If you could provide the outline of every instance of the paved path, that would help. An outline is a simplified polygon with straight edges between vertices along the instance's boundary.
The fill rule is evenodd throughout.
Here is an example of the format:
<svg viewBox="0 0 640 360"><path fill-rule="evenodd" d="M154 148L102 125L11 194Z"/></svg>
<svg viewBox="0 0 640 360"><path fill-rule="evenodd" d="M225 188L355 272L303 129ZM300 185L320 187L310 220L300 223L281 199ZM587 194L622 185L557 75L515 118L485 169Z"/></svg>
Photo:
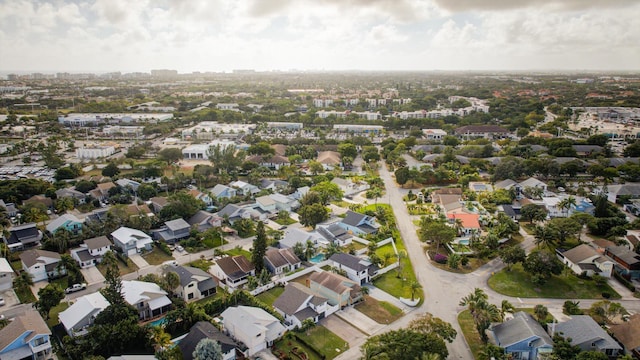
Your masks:
<svg viewBox="0 0 640 360"><path fill-rule="evenodd" d="M351 324L367 335L373 335L379 332L386 327L384 325L380 324L375 321L367 316L363 313L357 310L351 306L343 308L343 310L337 311L334 315Z"/></svg>
<svg viewBox="0 0 640 360"><path fill-rule="evenodd" d="M332 315L319 321L320 325L324 326L341 338L349 343L350 350L344 353L341 357L349 353L359 354L359 346L366 341L367 335L347 322L336 316ZM353 359L357 357L345 357L345 359Z"/></svg>
<svg viewBox="0 0 640 360"><path fill-rule="evenodd" d="M140 269L143 269L148 267L151 265L139 254L131 254L133 255L129 255L129 259L131 259L136 266Z"/></svg>
<svg viewBox="0 0 640 360"><path fill-rule="evenodd" d="M397 307L403 311L403 313L407 313L415 309L407 305L402 302L397 298L382 290L370 284L365 285L369 290L369 296L379 301L384 301L389 303Z"/></svg>

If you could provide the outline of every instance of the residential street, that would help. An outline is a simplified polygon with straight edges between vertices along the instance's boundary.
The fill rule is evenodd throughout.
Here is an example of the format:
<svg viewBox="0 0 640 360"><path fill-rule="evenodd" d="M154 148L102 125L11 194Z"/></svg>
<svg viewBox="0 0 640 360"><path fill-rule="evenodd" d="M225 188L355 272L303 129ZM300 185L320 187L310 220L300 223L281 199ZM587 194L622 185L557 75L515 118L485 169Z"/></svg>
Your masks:
<svg viewBox="0 0 640 360"><path fill-rule="evenodd" d="M457 315L465 308L458 305L461 298L472 292L476 288L482 288L489 296L491 303L500 304L502 300L508 300L516 307L532 307L538 304L546 305L552 313L561 313L563 303L567 299L544 299L540 298L524 299L505 296L497 293L488 287L487 282L492 273L500 270L504 266L500 259L493 260L472 273L468 274L457 274L438 269L431 264L427 258L421 242L418 238L415 227L404 203L402 197L406 191L399 189L392 175L383 164L380 168L380 176L385 184L387 194L379 199L380 203L388 202L393 208L397 224L418 279L423 286L425 300L421 306L387 327L381 329L378 333L406 327L410 321L425 312L429 312L452 324L458 333L454 342L448 345L449 359L472 359L473 357L464 339L457 321ZM624 307L633 312L640 312L640 300L632 297L625 293L621 293L623 299L619 301ZM358 358L360 354L359 346L355 348L350 340L351 349L337 358L343 360ZM534 247L533 238L521 229L524 239L522 246L529 251ZM579 300L582 307L587 307L599 300ZM367 340L362 338L360 345Z"/></svg>

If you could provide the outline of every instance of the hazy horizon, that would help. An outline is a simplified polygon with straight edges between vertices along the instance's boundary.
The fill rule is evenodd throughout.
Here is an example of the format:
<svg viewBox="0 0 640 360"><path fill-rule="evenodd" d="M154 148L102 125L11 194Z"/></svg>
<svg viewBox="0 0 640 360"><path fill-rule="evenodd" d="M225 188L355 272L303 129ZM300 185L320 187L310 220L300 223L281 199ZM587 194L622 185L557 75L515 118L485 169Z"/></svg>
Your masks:
<svg viewBox="0 0 640 360"><path fill-rule="evenodd" d="M2 53L0 73L59 72L148 72L152 69L173 69L180 73L203 72L229 72L235 69L312 72L374 71L567 72L624 72L640 70L640 23L636 19L640 9L640 2L632 0L524 0L520 1L504 0L253 0L136 1L118 0L0 0L0 46Z"/></svg>

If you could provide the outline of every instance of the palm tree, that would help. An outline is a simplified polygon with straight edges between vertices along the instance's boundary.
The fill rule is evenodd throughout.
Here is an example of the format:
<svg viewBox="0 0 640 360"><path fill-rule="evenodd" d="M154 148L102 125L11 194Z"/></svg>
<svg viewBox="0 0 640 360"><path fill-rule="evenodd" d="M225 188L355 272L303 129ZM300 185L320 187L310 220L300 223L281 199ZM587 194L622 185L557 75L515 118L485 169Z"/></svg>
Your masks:
<svg viewBox="0 0 640 360"><path fill-rule="evenodd" d="M547 317L549 313L547 308L543 305L539 304L534 307L534 313L536 317L539 322L544 322Z"/></svg>
<svg viewBox="0 0 640 360"><path fill-rule="evenodd" d="M575 207L577 204L576 198L572 196L568 196L570 197L565 198L558 203L558 207L564 211L566 217L568 215L568 211L572 208L570 207Z"/></svg>
<svg viewBox="0 0 640 360"><path fill-rule="evenodd" d="M384 265L387 266L388 266L391 259L394 258L395 258L396 255L390 252L387 252L383 254Z"/></svg>
<svg viewBox="0 0 640 360"><path fill-rule="evenodd" d="M421 288L422 290L422 285L418 282L414 280L410 283L411 297L411 301L414 301L415 299L415 294L416 296Z"/></svg>
<svg viewBox="0 0 640 360"><path fill-rule="evenodd" d="M534 231L535 243L538 247L546 246L552 250L555 238L555 235L552 229L547 226L536 226Z"/></svg>
<svg viewBox="0 0 640 360"><path fill-rule="evenodd" d="M150 336L153 344L157 352L167 347L171 342L171 336L165 331L163 327L159 326L152 326L150 329Z"/></svg>
<svg viewBox="0 0 640 360"><path fill-rule="evenodd" d="M507 313L512 313L515 311L515 307L507 300L503 300L501 304L501 309L500 309L502 320L503 322L506 314Z"/></svg>
<svg viewBox="0 0 640 360"><path fill-rule="evenodd" d="M304 255L307 260L311 259L315 253L315 248L313 243L311 240L307 240L306 245L304 251Z"/></svg>
<svg viewBox="0 0 640 360"><path fill-rule="evenodd" d="M462 306L467 306L473 318L476 325L476 328L483 340L486 340L485 330L490 326L491 322L501 321L501 313L497 306L488 302L488 295L481 289L475 287L474 292L462 298L459 305Z"/></svg>
<svg viewBox="0 0 640 360"><path fill-rule="evenodd" d="M25 288L33 285L33 276L29 273L25 271L22 271L14 281L14 287L19 288Z"/></svg>
<svg viewBox="0 0 640 360"><path fill-rule="evenodd" d="M455 229L458 236L460 236L462 233L463 228L464 230L464 226L462 220L463 219L456 218L454 224L454 229Z"/></svg>

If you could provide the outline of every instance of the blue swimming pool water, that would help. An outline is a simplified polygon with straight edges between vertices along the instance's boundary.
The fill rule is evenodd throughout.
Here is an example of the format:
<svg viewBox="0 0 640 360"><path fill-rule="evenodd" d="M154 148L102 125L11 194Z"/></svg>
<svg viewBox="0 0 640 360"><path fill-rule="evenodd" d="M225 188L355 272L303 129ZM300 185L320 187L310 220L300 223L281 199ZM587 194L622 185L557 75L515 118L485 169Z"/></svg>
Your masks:
<svg viewBox="0 0 640 360"><path fill-rule="evenodd" d="M462 239L457 241L460 245L464 245L468 246L470 244L470 240L468 239Z"/></svg>
<svg viewBox="0 0 640 360"><path fill-rule="evenodd" d="M325 255L322 253L316 255L309 260L312 263L317 263L321 262L325 259Z"/></svg>
<svg viewBox="0 0 640 360"><path fill-rule="evenodd" d="M164 317L161 318L148 323L152 326L162 326L166 324L167 323L167 319Z"/></svg>

